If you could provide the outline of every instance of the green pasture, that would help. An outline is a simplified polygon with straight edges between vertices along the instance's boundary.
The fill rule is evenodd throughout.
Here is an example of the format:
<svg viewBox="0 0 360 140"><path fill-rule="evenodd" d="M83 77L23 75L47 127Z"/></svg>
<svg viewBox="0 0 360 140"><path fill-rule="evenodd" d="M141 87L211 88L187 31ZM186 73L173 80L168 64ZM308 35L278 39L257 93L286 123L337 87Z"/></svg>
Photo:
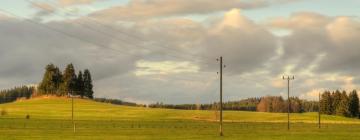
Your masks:
<svg viewBox="0 0 360 140"><path fill-rule="evenodd" d="M158 140L161 139L184 139L195 140L202 139L206 140L213 139L250 139L254 140L281 139L287 140L320 139L326 140L331 139L352 139L356 140L360 138L360 121L357 119L323 115L321 129L318 128L317 121L317 113L291 114L291 129L287 131L287 114L283 113L272 113L229 111L224 111L224 137L218 136L218 123L215 111L172 110L170 109L154 109L139 107L131 107L114 105L94 102L89 100L75 99L75 107L74 116L76 127L76 133L73 132L74 128L71 119L71 99L63 98L39 98L30 100L20 101L12 103L0 105L0 111L7 112L0 117L0 139L8 140L17 139L42 139L46 140L51 139L107 139L131 139L135 140L150 139ZM29 115L29 120L25 117Z"/></svg>

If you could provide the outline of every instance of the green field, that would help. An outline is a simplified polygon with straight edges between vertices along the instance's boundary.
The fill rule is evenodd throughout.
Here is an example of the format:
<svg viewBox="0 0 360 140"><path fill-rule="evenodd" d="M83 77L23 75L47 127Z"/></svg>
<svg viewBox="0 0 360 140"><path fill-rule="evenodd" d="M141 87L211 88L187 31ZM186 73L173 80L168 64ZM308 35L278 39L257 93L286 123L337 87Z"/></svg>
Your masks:
<svg viewBox="0 0 360 140"><path fill-rule="evenodd" d="M63 98L40 98L35 99L0 105L0 110L5 110L6 115L0 116L0 140L23 139L42 139L46 140L53 139L133 139L152 139L156 140L163 139L242 139L283 139L290 140L297 139L301 140L306 139L360 139L360 121L356 119L352 119L334 116L322 116L322 120L323 124L320 130L317 125L317 113L291 114L291 130L288 131L286 121L287 115L283 113L270 113L227 111L224 112L224 137L218 136L218 125L214 111L194 111L162 109L153 109L138 107L134 107L120 106L79 99L75 99L75 113L76 133L73 132L73 127L71 119L71 99ZM26 119L27 113L31 119Z"/></svg>

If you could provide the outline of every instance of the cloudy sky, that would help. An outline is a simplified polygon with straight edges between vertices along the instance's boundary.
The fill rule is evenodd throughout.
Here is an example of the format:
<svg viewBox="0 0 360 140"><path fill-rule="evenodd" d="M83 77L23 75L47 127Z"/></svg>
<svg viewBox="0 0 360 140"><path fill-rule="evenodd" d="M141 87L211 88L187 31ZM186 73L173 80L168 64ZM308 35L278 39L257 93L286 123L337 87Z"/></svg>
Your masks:
<svg viewBox="0 0 360 140"><path fill-rule="evenodd" d="M226 67L224 71L224 92L225 100L232 100L269 95L285 96L286 92L286 82L280 78L284 75L295 75L295 79L291 84L292 95L307 99L315 99L318 91L339 89L344 90L358 89L360 82L360 7L359 0L304 0L2 0L0 6L0 90L16 86L35 84L39 83L44 72L45 64L54 63L63 69L66 64L73 63L77 70L90 69L94 79L96 97L116 98L128 101L143 103L163 102L168 103L210 103L218 100L219 81L217 57L223 56Z"/></svg>

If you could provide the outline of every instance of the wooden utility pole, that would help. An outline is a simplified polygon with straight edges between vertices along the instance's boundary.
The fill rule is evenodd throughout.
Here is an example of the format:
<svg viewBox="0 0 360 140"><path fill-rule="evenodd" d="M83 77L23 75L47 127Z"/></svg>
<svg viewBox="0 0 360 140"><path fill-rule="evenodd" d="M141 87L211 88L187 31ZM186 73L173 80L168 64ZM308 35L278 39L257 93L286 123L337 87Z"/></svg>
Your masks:
<svg viewBox="0 0 360 140"><path fill-rule="evenodd" d="M290 128L290 109L291 105L290 98L289 93L290 95L290 80L294 80L294 75L293 77L287 76L288 77L283 76L283 80L287 80L288 92L287 91L288 99L288 112L287 116L288 122L288 131Z"/></svg>
<svg viewBox="0 0 360 140"><path fill-rule="evenodd" d="M74 120L74 97L71 93L70 91L69 96L71 97L72 101L72 118L73 130L74 134L76 131L76 126Z"/></svg>
<svg viewBox="0 0 360 140"><path fill-rule="evenodd" d="M220 110L220 122L219 120L220 124L220 136L223 136L223 109L222 96L223 92L222 83L222 79L223 67L226 67L223 64L223 59L221 55L220 60L218 59L216 60L220 61L220 100L219 102L220 106L219 104Z"/></svg>
<svg viewBox="0 0 360 140"><path fill-rule="evenodd" d="M320 130L321 126L321 114L320 109L321 105L320 100L321 102L321 95L319 91L319 95L318 108L318 127Z"/></svg>

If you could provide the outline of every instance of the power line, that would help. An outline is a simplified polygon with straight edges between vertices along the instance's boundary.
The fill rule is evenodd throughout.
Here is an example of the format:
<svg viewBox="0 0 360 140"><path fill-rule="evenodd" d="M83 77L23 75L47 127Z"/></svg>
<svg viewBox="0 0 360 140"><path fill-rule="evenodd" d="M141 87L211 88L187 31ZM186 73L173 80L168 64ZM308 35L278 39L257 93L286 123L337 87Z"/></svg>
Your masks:
<svg viewBox="0 0 360 140"><path fill-rule="evenodd" d="M146 47L130 42L121 38L117 36L113 36L113 35L104 31L102 31L87 25L80 22L81 21L75 20L74 21L75 23L89 30L105 35L111 37L111 38L119 40L128 44L143 48L144 49L151 51L154 51ZM92 18L90 18L86 16L82 17L84 19L90 20L97 24L112 30L113 31L120 31L108 25L104 24L103 24ZM201 58L201 57L188 54L184 54L193 57L197 57L198 61L197 59L198 63L210 64ZM140 37L126 33L121 31L120 33L124 35L129 36L138 40L142 41L143 42L147 42L145 41L140 39ZM178 50L177 50L167 47L161 45L157 45L155 46L170 50L176 53L178 53ZM175 55L169 54L171 53L166 53L166 54L167 55L176 58L185 59L189 59L187 58ZM62 15L55 12L52 12L55 14L59 16L66 17ZM24 0L30 3L34 3L33 2L29 0ZM42 7L35 5L36 6L39 8L44 10ZM163 52L159 52L164 54L165 54L165 53ZM49 3L54 3L49 1ZM54 6L53 4L52 6ZM48 9L44 9L46 10ZM211 63L210 65L212 65Z"/></svg>
<svg viewBox="0 0 360 140"><path fill-rule="evenodd" d="M131 54L127 52L120 50L109 47L105 45L90 41L77 36L66 32L50 26L46 24L42 24L30 19L27 19L23 17L17 15L13 13L3 9L0 9L1 12L5 13L18 18L21 19L21 18L26 22L33 24L46 29L51 30L58 33L68 37L71 38L76 39L82 42L88 43L89 44L94 45L100 48L104 48L114 50L112 51L116 51L120 53L132 56L136 54Z"/></svg>
<svg viewBox="0 0 360 140"><path fill-rule="evenodd" d="M123 32L123 31L113 27L106 24L104 24L100 22L96 19L88 16L84 16L81 18L84 18L90 21L90 20L97 24L98 25L102 26L110 30L111 31L116 31L124 35L131 37L140 41L143 41L145 42L148 41L134 34L130 34L126 32ZM163 48L171 50L177 53L179 51L175 49L174 49L169 46L165 46L161 44L159 44L156 46ZM193 57L197 57L201 58L200 57L196 55L187 54L185 54ZM55 3L49 0L46 0L50 3L52 3L52 6L56 5ZM212 59L214 58L207 57L205 58ZM62 8L63 9L67 11L69 10ZM30 0L26 0L28 1ZM39 8L41 8L40 6ZM62 16L61 14L60 16ZM205 57L204 55L203 57Z"/></svg>
<svg viewBox="0 0 360 140"><path fill-rule="evenodd" d="M2 9L0 9L0 10L2 13L10 15L17 18L22 19L26 22L33 24L46 29L51 30L58 33L68 37L71 38L79 40L79 41L87 43L98 47L101 48L109 49L123 54L131 56L142 57L142 56L135 54L131 53L121 50L110 47L109 47L106 45L91 41L80 37L67 32L61 30L50 26L46 24L42 24L33 20L25 18L21 16L19 16L9 11ZM203 63L205 64L205 62L197 62L199 63ZM207 64L211 65L210 64L210 63L206 63Z"/></svg>

